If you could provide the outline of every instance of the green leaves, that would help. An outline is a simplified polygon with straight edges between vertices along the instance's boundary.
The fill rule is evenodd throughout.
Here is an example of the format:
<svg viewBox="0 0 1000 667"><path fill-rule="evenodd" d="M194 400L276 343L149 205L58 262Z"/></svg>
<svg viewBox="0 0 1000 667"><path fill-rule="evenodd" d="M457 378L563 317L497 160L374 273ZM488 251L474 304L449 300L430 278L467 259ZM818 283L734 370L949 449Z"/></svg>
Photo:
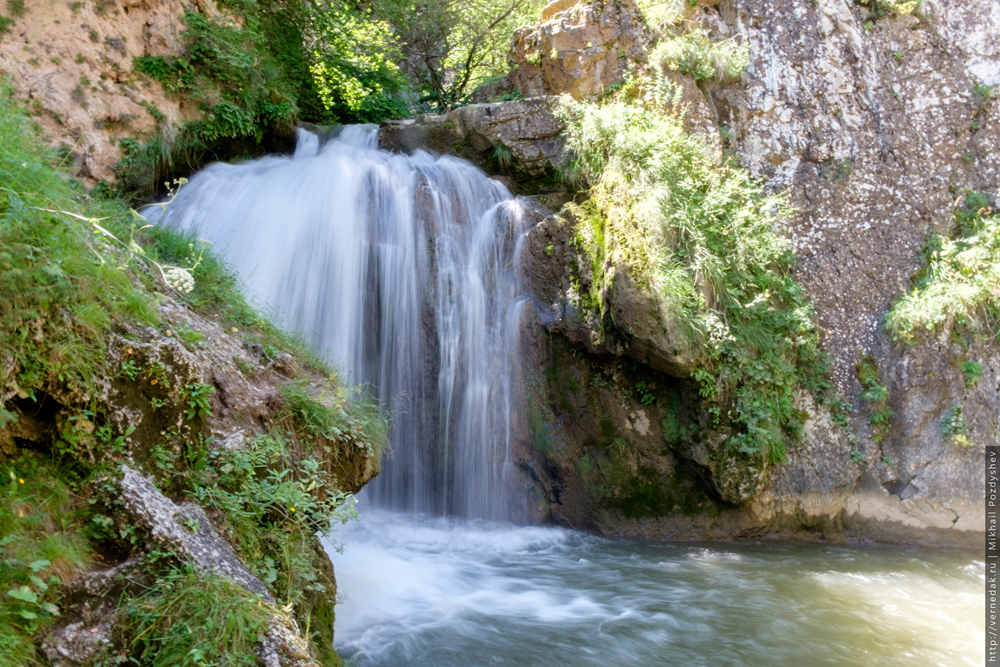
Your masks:
<svg viewBox="0 0 1000 667"><path fill-rule="evenodd" d="M15 599L30 603L36 603L38 599L37 595L27 586L23 586L16 590L8 590L7 594L11 597Z"/></svg>
<svg viewBox="0 0 1000 667"><path fill-rule="evenodd" d="M186 412L186 419L191 420L196 418L201 419L211 415L211 396L215 394L216 390L213 386L200 383L193 383L186 386L184 394L188 408Z"/></svg>
<svg viewBox="0 0 1000 667"><path fill-rule="evenodd" d="M567 124L567 144L574 158L573 177L589 187L590 201L571 210L578 220L576 245L592 259L592 300L597 311L606 312L606 268L627 265L634 280L654 295L665 329L675 333L701 362L692 374L713 427L733 426L739 432L726 444L729 451L758 459L763 463L782 461L788 444L800 436L806 416L794 407L797 395L808 392L825 402L829 391L828 364L802 288L791 275L794 259L789 241L777 232L789 210L786 196L769 196L746 171L712 160L702 138L685 132L681 116L672 111L673 96L665 82L655 76L629 81L615 97L599 104L561 100L557 113Z"/></svg>

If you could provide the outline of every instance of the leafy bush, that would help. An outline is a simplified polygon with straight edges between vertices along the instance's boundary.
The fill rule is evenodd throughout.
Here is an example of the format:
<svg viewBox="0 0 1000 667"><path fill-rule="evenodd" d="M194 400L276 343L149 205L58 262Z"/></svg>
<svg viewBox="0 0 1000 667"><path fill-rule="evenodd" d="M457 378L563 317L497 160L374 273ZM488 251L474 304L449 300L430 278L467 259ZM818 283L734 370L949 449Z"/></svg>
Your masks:
<svg viewBox="0 0 1000 667"><path fill-rule="evenodd" d="M949 238L932 232L924 244L925 266L916 276L914 289L895 302L886 319L886 325L897 340L914 343L922 334L940 331L966 330L979 333L995 340L1000 336L1000 215L992 208L984 194L966 193L963 204L955 210L954 238Z"/></svg>
<svg viewBox="0 0 1000 667"><path fill-rule="evenodd" d="M697 81L713 80L724 84L739 80L749 64L749 45L745 42L741 44L731 39L719 40L712 40L704 29L697 27L690 27L684 30L670 30L662 38L650 56L650 62L659 67L663 71L676 71L692 77Z"/></svg>
<svg viewBox="0 0 1000 667"><path fill-rule="evenodd" d="M582 218L577 241L594 262L594 292L589 299L591 307L604 310L605 268L626 263L638 282L655 294L661 316L672 329L686 332L690 346L701 351L704 362L694 375L706 403L723 406L741 432L729 439L727 447L764 461L782 461L788 442L800 434L804 416L793 406L796 392L809 390L822 397L829 387L826 377L828 365L811 318L813 313L792 273L793 257L788 241L776 231L788 210L784 196L767 195L744 169L714 163L701 139L685 132L681 118L665 111L664 95L671 93L662 80L644 81L645 95L634 104L621 100L630 90L602 104L582 103L563 98L559 113L566 122L568 147L574 157L569 176L590 186L590 201L577 211Z"/></svg>

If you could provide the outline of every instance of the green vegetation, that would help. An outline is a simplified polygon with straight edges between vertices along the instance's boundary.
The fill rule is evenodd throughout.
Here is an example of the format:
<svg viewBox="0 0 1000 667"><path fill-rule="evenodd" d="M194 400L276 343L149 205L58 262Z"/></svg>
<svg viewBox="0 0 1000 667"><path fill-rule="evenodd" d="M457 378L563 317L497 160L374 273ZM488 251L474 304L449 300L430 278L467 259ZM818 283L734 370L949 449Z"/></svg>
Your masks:
<svg viewBox="0 0 1000 667"><path fill-rule="evenodd" d="M467 102L467 96L478 86L508 71L507 57L511 35L516 27L533 23L546 2L542 0L504 0L500 2L489 0L384 0L375 5L375 15L386 22L395 36L400 55L399 65L422 96L419 101L430 104L440 112Z"/></svg>
<svg viewBox="0 0 1000 667"><path fill-rule="evenodd" d="M923 0L854 0L855 4L863 8L862 20L864 29L869 30L874 27L874 22L884 16L905 16L919 12L923 5Z"/></svg>
<svg viewBox="0 0 1000 667"><path fill-rule="evenodd" d="M124 157L117 171L125 190L146 193L176 169L189 171L199 165L204 154L222 149L226 142L239 141L259 144L265 133L290 134L301 109L321 110L319 97L303 55L301 28L307 19L302 9L280 0L231 0L220 4L230 12L211 17L199 11L187 10L185 14L184 53L182 57L145 57L133 59L134 70L162 83L166 91L197 102L202 118L188 123L176 131L161 126L159 133L142 143L134 139L122 141Z"/></svg>
<svg viewBox="0 0 1000 667"><path fill-rule="evenodd" d="M6 295L5 307L0 313L0 347L9 361L0 366L0 384L7 387L11 382L30 397L46 382L56 379L71 385L89 386L96 380L107 356L104 334L114 319L153 324L157 318L154 298L135 285L108 250L108 237L102 230L129 239L132 219L128 209L114 201L91 199L82 220L76 212L83 193L54 168L50 157L39 153L33 144L39 139L28 129L27 122L4 91L0 96L0 292Z"/></svg>
<svg viewBox="0 0 1000 667"><path fill-rule="evenodd" d="M681 118L667 110L674 92L668 81L656 77L626 87L600 105L562 100L560 114L568 126L568 146L575 158L567 177L589 186L590 201L574 209L578 221L576 245L591 259L594 277L593 292L582 299L584 306L598 311L603 322L609 282L605 269L626 264L638 284L652 291L666 328L680 333L702 361L694 374L706 407L717 416L725 415L739 431L726 442L727 451L766 463L782 461L789 442L800 436L805 415L795 408L796 393L809 392L824 400L828 391L827 365L803 290L792 277L793 256L788 242L775 231L788 210L783 196L768 196L744 169L714 162L701 138L685 133Z"/></svg>
<svg viewBox="0 0 1000 667"><path fill-rule="evenodd" d="M973 386L979 379L982 375L983 371L983 367L979 362L972 360L968 360L961 363L961 371L966 375L966 386L969 387Z"/></svg>
<svg viewBox="0 0 1000 667"><path fill-rule="evenodd" d="M664 71L676 71L692 77L697 81L713 80L723 84L734 82L740 79L749 63L749 48L747 43L739 44L732 40L712 40L703 28L695 26L680 30L672 30L663 35L650 57L650 61Z"/></svg>
<svg viewBox="0 0 1000 667"><path fill-rule="evenodd" d="M872 426L873 440L880 443L889 432L892 413L888 407L889 395L888 389L880 383L878 367L873 357L869 356L863 357L856 367L856 375L862 387L862 397L868 406L869 410L869 421Z"/></svg>
<svg viewBox="0 0 1000 667"><path fill-rule="evenodd" d="M649 57L649 61L659 73L675 71L692 77L699 82L715 81L722 84L732 83L741 79L746 68L749 64L749 46L746 42L740 43L733 39L713 40L705 29L693 22L684 20L684 11L689 3L685 0L639 0L639 4L656 44Z"/></svg>
<svg viewBox="0 0 1000 667"><path fill-rule="evenodd" d="M979 193L965 193L962 204L955 209L953 231L947 236L931 233L924 244L925 266L916 274L914 289L896 301L886 319L886 325L897 340L911 343L932 332L969 333L996 341L1000 335L1000 215L991 206L987 197Z"/></svg>
<svg viewBox="0 0 1000 667"><path fill-rule="evenodd" d="M0 665L39 665L35 644L60 613L62 586L96 561L140 553L146 539L122 510L115 481L120 462L144 468L171 497L195 499L216 512L225 534L283 607L288 605L319 655L332 654L332 575L315 535L353 515L349 496L386 446L388 425L378 405L364 394L341 387L334 374L299 341L266 322L246 302L233 275L195 239L146 225L123 202L86 194L60 172L55 156L46 152L28 120L4 92L0 97L0 288L7 297L0 315L0 384L6 391L0 417ZM259 600L223 581L196 579L175 554L144 555L144 576L157 583L146 589L125 581L120 605L126 622L116 630L116 649L138 665L252 664L265 607ZM212 416L213 386L177 374L169 359L150 359L129 348L112 364L109 346L112 331L141 347L136 327L153 327L193 348L205 338L187 325L169 327L159 320L158 306L164 294L200 313L221 320L244 344L274 361L289 350L310 374L284 387L271 416L240 450L214 450L205 424ZM143 437L131 442L135 427L116 427L102 387L110 383L142 414Z"/></svg>
<svg viewBox="0 0 1000 667"><path fill-rule="evenodd" d="M70 488L55 476L56 471L34 459L24 459L5 467L5 476L0 481L0 605L0 665L31 665L36 663L32 636L50 626L60 615L59 594L62 587L91 564L91 549L82 534Z"/></svg>
<svg viewBox="0 0 1000 667"><path fill-rule="evenodd" d="M970 435L967 421L964 416L962 406L957 405L950 408L945 414L941 422L941 430L944 437L950 439L953 443L962 447L971 447L973 443L969 436Z"/></svg>
<svg viewBox="0 0 1000 667"><path fill-rule="evenodd" d="M190 9L184 14L183 55L134 58L134 70L162 84L167 92L195 103L202 117L177 128L166 127L164 115L154 108L146 107L160 127L152 136L122 139L123 158L117 170L122 190L145 196L175 173L187 173L201 165L207 156L217 159L257 154L265 137L290 136L297 120L323 124L376 122L432 109L443 111L466 102L473 89L507 73L506 57L512 29L535 19L542 0L510 0L500 3L441 0L390 0L370 4L336 0L319 4L284 0L221 0L221 12Z"/></svg>
<svg viewBox="0 0 1000 667"><path fill-rule="evenodd" d="M174 666L229 665L235 667L252 667L257 665L258 638L267 631L269 614L280 613L258 597L227 580L218 577L199 575L189 568L168 565L152 586L140 595L126 595L120 607L122 621L116 629L120 646L130 655L132 664L160 667Z"/></svg>

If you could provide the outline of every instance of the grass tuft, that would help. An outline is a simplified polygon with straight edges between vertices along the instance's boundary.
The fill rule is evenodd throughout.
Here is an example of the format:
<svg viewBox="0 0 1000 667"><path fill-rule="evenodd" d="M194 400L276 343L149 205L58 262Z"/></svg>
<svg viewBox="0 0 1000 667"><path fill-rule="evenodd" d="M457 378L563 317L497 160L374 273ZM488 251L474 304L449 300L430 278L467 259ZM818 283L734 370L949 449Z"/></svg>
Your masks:
<svg viewBox="0 0 1000 667"><path fill-rule="evenodd" d="M953 333L967 331L991 340L1000 340L1000 213L992 207L984 194L967 192L954 212L954 228L949 236L931 233L924 244L925 266L916 274L914 289L895 302L886 319L886 326L897 340L910 343L918 342L922 336L936 332Z"/></svg>
<svg viewBox="0 0 1000 667"><path fill-rule="evenodd" d="M225 665L233 667L252 667L256 665L260 637L267 632L269 616L277 612L261 599L228 580L195 572L190 568L168 568L143 595L126 598L120 609L121 621L116 631L135 664L157 667L198 667L202 665Z"/></svg>

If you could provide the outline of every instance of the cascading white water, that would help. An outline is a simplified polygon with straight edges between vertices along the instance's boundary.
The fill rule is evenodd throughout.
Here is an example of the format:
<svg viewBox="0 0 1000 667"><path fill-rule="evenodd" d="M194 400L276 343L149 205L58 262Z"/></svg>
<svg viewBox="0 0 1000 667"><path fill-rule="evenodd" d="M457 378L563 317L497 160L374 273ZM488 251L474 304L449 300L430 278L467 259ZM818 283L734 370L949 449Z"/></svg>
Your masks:
<svg viewBox="0 0 1000 667"><path fill-rule="evenodd" d="M239 165L215 164L196 174L161 215L153 208L154 221L208 239L244 281L257 302L272 309L282 323L310 338L351 384L368 383L393 415L391 459L384 462L383 472L363 493L376 507L496 520L507 519L506 487L510 482L510 414L522 299L518 265L525 228L521 207L505 188L465 161L418 152L410 158L377 150L377 128L351 125L323 146L316 135L300 130L294 157L269 157Z"/></svg>

